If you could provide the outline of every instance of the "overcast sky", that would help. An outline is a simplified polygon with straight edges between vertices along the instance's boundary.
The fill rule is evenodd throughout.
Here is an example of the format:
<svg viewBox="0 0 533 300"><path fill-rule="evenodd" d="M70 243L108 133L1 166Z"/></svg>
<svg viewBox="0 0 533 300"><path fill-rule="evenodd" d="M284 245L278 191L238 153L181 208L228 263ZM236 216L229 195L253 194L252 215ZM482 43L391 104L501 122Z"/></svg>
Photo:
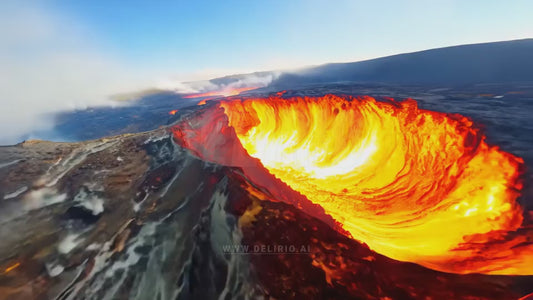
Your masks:
<svg viewBox="0 0 533 300"><path fill-rule="evenodd" d="M526 0L500 1L419 0L397 1L316 0L178 1L21 1L0 1L0 125L2 129L0 144L17 141L21 134L37 127L52 126L40 114L89 105L106 105L110 94L133 91L156 86L169 86L180 81L202 79L235 73L300 67L306 65L330 62L354 61L400 53L452 45L533 37L533 1Z"/></svg>

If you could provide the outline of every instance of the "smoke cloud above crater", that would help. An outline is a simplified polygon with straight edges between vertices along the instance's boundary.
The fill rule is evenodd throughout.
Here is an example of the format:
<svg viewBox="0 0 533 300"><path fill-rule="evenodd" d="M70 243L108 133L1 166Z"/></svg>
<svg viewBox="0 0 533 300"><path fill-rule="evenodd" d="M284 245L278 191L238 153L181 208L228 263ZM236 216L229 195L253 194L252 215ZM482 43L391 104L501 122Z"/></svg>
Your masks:
<svg viewBox="0 0 533 300"><path fill-rule="evenodd" d="M177 79L173 80L167 79L161 80L155 84L158 89L173 91L180 94L197 93L252 87L257 88L266 87L268 86L281 75L282 71L278 71L251 73L244 70L242 71L234 71L233 73L243 75L237 75L221 77L229 73L226 71L216 71L204 72L203 75L199 74L195 76L188 75L182 79L186 78L193 79L198 78L194 81L185 81ZM207 77L220 77L212 80L202 80Z"/></svg>

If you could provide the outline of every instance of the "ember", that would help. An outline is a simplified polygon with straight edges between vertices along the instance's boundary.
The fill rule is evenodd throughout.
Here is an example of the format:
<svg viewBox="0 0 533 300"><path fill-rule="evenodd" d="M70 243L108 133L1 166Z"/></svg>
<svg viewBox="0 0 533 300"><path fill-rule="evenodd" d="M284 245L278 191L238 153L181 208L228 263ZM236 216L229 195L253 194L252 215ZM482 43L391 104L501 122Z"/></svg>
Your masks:
<svg viewBox="0 0 533 300"><path fill-rule="evenodd" d="M19 267L20 265L20 263L18 262L10 266L5 269L4 274L6 274Z"/></svg>

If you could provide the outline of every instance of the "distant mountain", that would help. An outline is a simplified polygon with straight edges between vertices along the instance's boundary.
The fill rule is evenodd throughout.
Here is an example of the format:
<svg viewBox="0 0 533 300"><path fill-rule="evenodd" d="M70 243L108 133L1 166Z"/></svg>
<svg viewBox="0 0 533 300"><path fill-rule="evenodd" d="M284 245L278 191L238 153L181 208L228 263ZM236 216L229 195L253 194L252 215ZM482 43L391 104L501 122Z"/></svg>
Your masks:
<svg viewBox="0 0 533 300"><path fill-rule="evenodd" d="M459 85L481 83L500 83L533 81L533 39L528 39L456 46L434 49L385 57L358 62L344 63L332 63L309 68L295 72L285 71L272 82L270 86L280 88L289 88L295 85L347 81L370 83ZM264 76L270 72L261 72L252 74L235 75L214 79L210 82L218 84L242 80L247 76Z"/></svg>
<svg viewBox="0 0 533 300"><path fill-rule="evenodd" d="M284 85L346 81L374 82L408 84L451 84L494 83L528 81L533 81L533 39L518 40L447 47L411 53L396 55L359 62L347 63L333 63L310 68L300 72L282 74L273 84Z"/></svg>

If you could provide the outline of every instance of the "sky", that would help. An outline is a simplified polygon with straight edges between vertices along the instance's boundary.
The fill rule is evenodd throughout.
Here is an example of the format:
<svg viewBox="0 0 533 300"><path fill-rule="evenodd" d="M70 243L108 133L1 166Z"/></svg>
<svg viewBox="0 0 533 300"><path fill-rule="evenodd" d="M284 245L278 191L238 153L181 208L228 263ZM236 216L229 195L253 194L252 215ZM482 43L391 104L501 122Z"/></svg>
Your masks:
<svg viewBox="0 0 533 300"><path fill-rule="evenodd" d="M398 53L459 44L514 39L533 36L533 22L531 17L533 2L516 0L511 1L471 0L467 1L437 0L379 1L313 0L183 1L175 0L166 2L150 1L118 1L59 1L47 6L52 12L72 18L92 33L88 39L127 62L143 68L189 73L205 70L249 70L282 68L337 61L352 61Z"/></svg>
<svg viewBox="0 0 533 300"><path fill-rule="evenodd" d="M3 132L0 136L0 144L17 140L22 133L35 128L51 126L51 121L44 116L55 111L95 105L117 105L109 100L110 95L153 87L184 88L180 82L253 71L288 69L331 62L355 61L395 54L453 45L516 39L533 37L533 0L500 1L479 0L399 0L389 1L307 0L143 1L116 1L2 0L0 4L0 125Z"/></svg>

